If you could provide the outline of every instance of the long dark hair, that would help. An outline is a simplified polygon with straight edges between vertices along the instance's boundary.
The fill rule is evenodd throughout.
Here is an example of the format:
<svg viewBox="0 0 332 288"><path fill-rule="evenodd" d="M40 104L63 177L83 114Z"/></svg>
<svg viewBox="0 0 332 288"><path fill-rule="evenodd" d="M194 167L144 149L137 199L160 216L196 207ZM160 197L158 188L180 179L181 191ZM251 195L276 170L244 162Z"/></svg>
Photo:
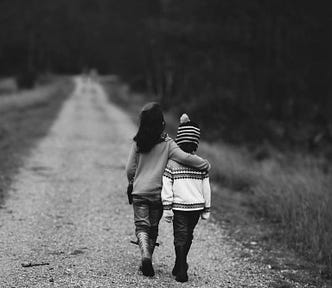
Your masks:
<svg viewBox="0 0 332 288"><path fill-rule="evenodd" d="M165 127L165 123L163 115L161 108L159 104L155 102L152 102L145 105L142 110L140 114L140 119L139 128L137 133L133 139L136 143L138 147L138 153L146 153L150 151L155 145L163 141L162 136Z"/></svg>

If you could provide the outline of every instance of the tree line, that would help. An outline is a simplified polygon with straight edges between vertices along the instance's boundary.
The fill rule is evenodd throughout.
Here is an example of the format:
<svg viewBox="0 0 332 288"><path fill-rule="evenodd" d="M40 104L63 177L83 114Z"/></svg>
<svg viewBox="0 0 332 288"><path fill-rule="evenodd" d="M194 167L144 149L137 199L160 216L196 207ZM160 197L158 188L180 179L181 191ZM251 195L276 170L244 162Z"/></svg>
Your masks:
<svg viewBox="0 0 332 288"><path fill-rule="evenodd" d="M137 24L147 9L137 1L87 0L75 0L71 1L61 0L54 1L50 0L33 0L29 1L19 0L0 0L0 44L1 74L16 73L23 70L40 72L49 71L61 73L72 73L79 72L85 67L95 67L105 73L114 71L124 73L126 67L138 66L141 61L137 47L139 40L140 28ZM127 9L128 3L131 8Z"/></svg>
<svg viewBox="0 0 332 288"><path fill-rule="evenodd" d="M312 150L331 142L332 134L332 101L330 84L331 78L331 57L327 52L331 46L328 40L331 29L331 11L325 4L308 1L244 1L240 0L228 1L211 0L207 1L163 1L162 15L149 25L150 39L156 39L150 53L153 72L147 71L149 83L153 83L153 92L159 94L164 103L172 107L179 105L181 110L190 109L198 119L202 119L207 129L212 126L216 128L209 135L214 138L221 134L232 142L260 142L269 141L282 145L286 142L295 148L300 147Z"/></svg>
<svg viewBox="0 0 332 288"><path fill-rule="evenodd" d="M165 107L180 113L185 110L201 121L207 136L216 137L222 136L227 141L260 143L266 141L282 144L286 142L295 147L299 146L311 149L331 141L332 134L331 64L330 54L331 9L322 2L274 0L268 1L257 0L245 1L208 0L204 1L192 0L121 0L56 0L0 0L0 74L37 74L42 72L71 73L81 72L85 68L96 68L102 73L116 73L131 83L133 89L140 89L158 97Z"/></svg>

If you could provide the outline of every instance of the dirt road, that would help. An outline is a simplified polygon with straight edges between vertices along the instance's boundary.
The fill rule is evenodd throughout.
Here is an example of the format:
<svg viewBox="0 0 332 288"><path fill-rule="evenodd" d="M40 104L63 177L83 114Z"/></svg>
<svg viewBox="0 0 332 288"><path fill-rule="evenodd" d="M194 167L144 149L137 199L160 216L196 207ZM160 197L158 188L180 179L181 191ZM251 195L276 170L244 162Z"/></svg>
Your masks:
<svg viewBox="0 0 332 288"><path fill-rule="evenodd" d="M254 264L249 257L244 257L236 242L226 237L226 233L211 221L199 223L192 249L189 256L189 282L185 284L176 283L170 273L174 259L172 231L170 224L161 222L159 241L161 245L156 250L154 257L156 276L152 278L145 278L138 270L139 251L137 246L130 244L130 240L134 240L134 228L132 218L132 207L127 204L125 192L126 182L124 168L135 127L127 115L119 109L109 104L102 88L96 83L85 84L81 78L76 78L76 89L67 101L49 133L34 150L16 176L9 194L9 198L0 211L0 287L170 287L272 287L276 275L264 264Z"/></svg>

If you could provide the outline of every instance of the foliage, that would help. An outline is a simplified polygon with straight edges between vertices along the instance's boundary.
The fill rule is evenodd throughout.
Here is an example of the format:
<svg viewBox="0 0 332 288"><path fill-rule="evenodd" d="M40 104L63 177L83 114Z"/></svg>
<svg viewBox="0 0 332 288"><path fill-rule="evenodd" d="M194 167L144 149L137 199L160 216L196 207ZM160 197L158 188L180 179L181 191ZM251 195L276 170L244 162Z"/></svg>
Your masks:
<svg viewBox="0 0 332 288"><path fill-rule="evenodd" d="M180 113L184 111L189 112L202 121L208 136L218 134L229 141L261 144L268 141L278 145L286 142L296 148L300 147L314 150L318 146L332 140L331 96L328 87L331 77L330 62L324 48L329 47L327 41L330 29L327 25L329 9L323 5L297 1L219 1L213 0L203 1L170 1L165 1L161 16L148 24L149 38L157 39L151 50L152 71L147 72L151 91L158 95L166 107L175 108Z"/></svg>
<svg viewBox="0 0 332 288"><path fill-rule="evenodd" d="M14 176L22 165L22 161L30 152L35 145L37 140L46 135L55 119L62 104L73 88L73 83L68 79L57 79L55 81L31 90L25 91L14 91L10 94L5 94L0 97L0 147L1 151L0 156L0 205L2 204Z"/></svg>
<svg viewBox="0 0 332 288"><path fill-rule="evenodd" d="M141 33L140 24L140 18L145 17L146 11L145 4L135 3L138 1L80 0L67 1L38 0L26 1L16 0L12 1L2 0L0 4L0 57L1 63L0 74L16 73L23 70L43 72L48 71L70 73L79 72L86 67L95 67L102 72L124 72L124 67L130 71L135 67L140 60L136 43L139 43L138 37ZM133 9L126 9L129 5Z"/></svg>
<svg viewBox="0 0 332 288"><path fill-rule="evenodd" d="M20 88L33 88L35 84L37 78L35 73L31 72L27 72L23 73L20 73L16 78L17 87Z"/></svg>
<svg viewBox="0 0 332 288"><path fill-rule="evenodd" d="M285 143L289 146L314 151L332 142L332 101L330 85L331 77L331 62L327 52L331 46L329 39L331 32L330 18L331 10L326 3L314 3L306 1L254 0L250 1L238 0L229 1L213 0L200 1L196 0L139 0L71 0L33 0L29 1L15 0L1 0L0 5L0 74L16 74L22 71L77 73L88 68L97 68L100 72L120 75L131 83L133 87L146 91L157 96L164 106L180 113L186 110L200 121L209 135L237 143L248 143L259 144L270 142L279 147Z"/></svg>
<svg viewBox="0 0 332 288"><path fill-rule="evenodd" d="M213 144L215 145L202 144L200 148L200 155L209 158L214 168L211 176L222 184L223 188L227 187L238 191L245 202L258 217L263 217L274 223L278 223L280 240L309 258L320 263L325 263L332 272L332 248L331 243L332 231L331 227L332 215L331 211L332 197L331 189L332 181L331 172L325 169L330 168L325 159L319 159L308 156L298 155L292 157L278 154L273 151L271 157L258 161L249 156L252 155L244 150L237 150L226 145Z"/></svg>

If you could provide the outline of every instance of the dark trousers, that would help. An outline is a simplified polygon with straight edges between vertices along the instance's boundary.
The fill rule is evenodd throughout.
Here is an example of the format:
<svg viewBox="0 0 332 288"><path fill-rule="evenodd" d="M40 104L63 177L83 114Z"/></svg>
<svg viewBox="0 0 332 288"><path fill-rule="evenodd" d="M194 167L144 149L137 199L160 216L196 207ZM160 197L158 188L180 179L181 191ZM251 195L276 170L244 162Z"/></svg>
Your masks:
<svg viewBox="0 0 332 288"><path fill-rule="evenodd" d="M152 196L143 196L133 195L133 203L134 215L135 231L136 235L141 232L146 232L151 239L156 239L158 235L158 226L163 213L163 208L161 200L160 195Z"/></svg>
<svg viewBox="0 0 332 288"><path fill-rule="evenodd" d="M174 240L174 246L176 247L180 246L187 247L189 251L193 238L193 233L194 229L198 222L200 215L201 211L185 211L173 210L174 214L173 222Z"/></svg>

